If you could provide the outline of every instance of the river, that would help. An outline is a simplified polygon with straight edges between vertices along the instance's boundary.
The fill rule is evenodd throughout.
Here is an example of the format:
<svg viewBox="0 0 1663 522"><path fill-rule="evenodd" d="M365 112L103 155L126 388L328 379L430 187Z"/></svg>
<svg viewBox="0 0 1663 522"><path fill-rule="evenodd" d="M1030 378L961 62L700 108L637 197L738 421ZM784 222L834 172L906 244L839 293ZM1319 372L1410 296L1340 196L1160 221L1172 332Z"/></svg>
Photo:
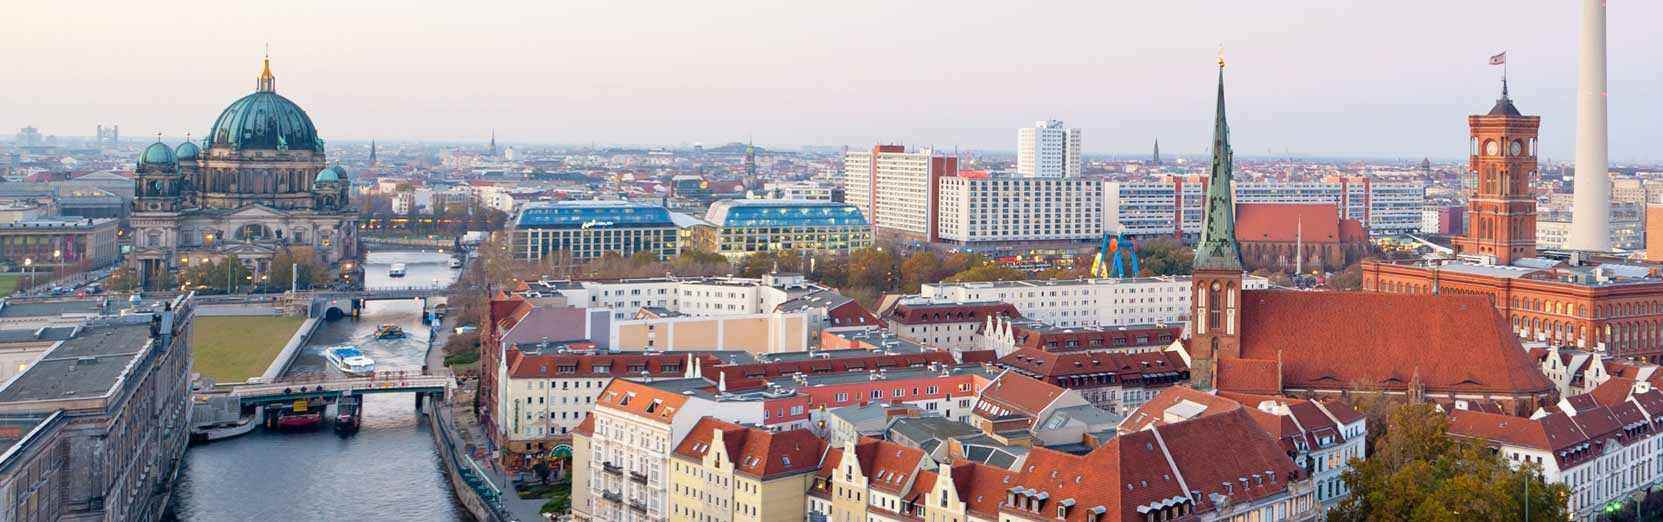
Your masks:
<svg viewBox="0 0 1663 522"><path fill-rule="evenodd" d="M357 434L343 438L326 427L311 432L281 433L260 429L246 436L190 447L173 500L173 519L187 521L280 520L284 521L337 520L469 520L455 500L425 422L415 408L413 394L366 394L362 426ZM288 375L330 371L319 354L324 346L355 343L384 370L406 369L418 373L425 357L428 329L420 323L421 307L417 301L369 301L359 319L342 319L323 325L293 363ZM365 263L366 284L371 288L447 284L455 279L457 271L447 268L448 255L431 252L370 252ZM409 334L401 340L374 340L374 333L380 324L397 324ZM396 261L407 264L407 277L387 278L387 268Z"/></svg>

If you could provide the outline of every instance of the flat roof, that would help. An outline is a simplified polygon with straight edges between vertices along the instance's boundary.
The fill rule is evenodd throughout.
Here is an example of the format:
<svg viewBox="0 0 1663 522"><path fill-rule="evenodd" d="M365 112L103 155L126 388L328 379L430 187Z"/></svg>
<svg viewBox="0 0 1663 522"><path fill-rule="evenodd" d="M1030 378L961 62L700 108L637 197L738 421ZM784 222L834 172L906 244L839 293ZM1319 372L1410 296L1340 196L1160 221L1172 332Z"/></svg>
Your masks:
<svg viewBox="0 0 1663 522"><path fill-rule="evenodd" d="M69 300L38 302L18 302L6 300L0 308L0 318L39 317L54 317L69 314L82 314L101 315L107 312L108 306L103 299L80 299Z"/></svg>
<svg viewBox="0 0 1663 522"><path fill-rule="evenodd" d="M131 364L144 349L150 340L150 327L148 323L90 327L44 354L43 358L0 389L0 402L83 399L101 397L109 393L127 373Z"/></svg>

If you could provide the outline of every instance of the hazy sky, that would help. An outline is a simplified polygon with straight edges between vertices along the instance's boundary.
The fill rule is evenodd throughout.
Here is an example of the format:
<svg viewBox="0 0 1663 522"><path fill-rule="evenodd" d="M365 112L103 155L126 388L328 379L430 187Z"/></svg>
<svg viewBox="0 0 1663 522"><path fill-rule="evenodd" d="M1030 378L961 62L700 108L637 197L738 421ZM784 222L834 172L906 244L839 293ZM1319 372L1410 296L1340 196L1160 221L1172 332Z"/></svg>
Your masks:
<svg viewBox="0 0 1663 522"><path fill-rule="evenodd" d="M715 144L752 138L760 145L868 145L877 141L952 147L1013 150L1015 128L1049 117L1083 128L1088 153L1144 153L1158 137L1166 152L1200 153L1209 139L1216 51L1225 46L1231 124L1237 152L1451 158L1465 153L1465 114L1487 111L1499 92L1499 68L1485 65L1489 54L1509 50L1513 97L1523 112L1542 115L1545 156L1569 160L1573 146L1578 0L1563 0L985 1L520 1L326 0L153 2L100 0L19 2L7 6L0 38L0 133L32 124L53 135L90 135L98 123L119 123L125 135L205 133L222 107L253 89L263 45L270 41L278 91L305 107L327 140L484 140L493 127L503 142ZM1663 1L1609 0L1611 158L1615 161L1663 159L1657 120L1663 115L1663 38L1655 30Z"/></svg>

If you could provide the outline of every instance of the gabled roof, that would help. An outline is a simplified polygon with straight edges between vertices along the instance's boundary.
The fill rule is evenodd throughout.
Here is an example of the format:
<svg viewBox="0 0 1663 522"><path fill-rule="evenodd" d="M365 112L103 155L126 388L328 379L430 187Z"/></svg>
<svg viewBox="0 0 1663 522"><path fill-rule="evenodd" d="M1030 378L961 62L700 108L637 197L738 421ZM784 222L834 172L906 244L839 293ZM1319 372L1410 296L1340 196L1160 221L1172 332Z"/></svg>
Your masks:
<svg viewBox="0 0 1663 522"><path fill-rule="evenodd" d="M1283 388L1334 389L1362 384L1403 391L1416 378L1432 393L1449 392L1517 394L1547 394L1555 390L1487 297L1476 295L1431 295L1349 292L1258 291L1242 291L1240 358L1280 362ZM1263 384L1254 379L1244 386L1234 374L1221 371L1217 384L1220 389L1250 391Z"/></svg>
<svg viewBox="0 0 1663 522"><path fill-rule="evenodd" d="M1005 317L1020 317L1020 313L1012 303L994 301L959 303L912 303L903 301L890 310L884 318L890 321L909 325L972 322L978 323L985 322L988 315L997 315Z"/></svg>
<svg viewBox="0 0 1663 522"><path fill-rule="evenodd" d="M909 489L915 474L921 470L920 465L925 456L921 450L882 440L863 436L855 446L855 452L863 475L868 479L868 487L900 495Z"/></svg>
<svg viewBox="0 0 1663 522"><path fill-rule="evenodd" d="M1025 375L1035 376L1048 381L1060 378L1107 374L1115 375L1117 384L1130 380L1134 382L1146 376L1162 376L1187 375L1189 369L1182 356L1176 352L1162 351L1133 353L1127 352L1074 352L1054 353L1032 348L1021 348L1000 359L999 365L1022 370Z"/></svg>
<svg viewBox="0 0 1663 522"><path fill-rule="evenodd" d="M1291 243L1298 240L1308 244L1339 243L1342 239L1338 207L1334 204L1288 204L1266 203L1243 203L1236 205L1236 238L1242 242L1280 242Z"/></svg>
<svg viewBox="0 0 1663 522"><path fill-rule="evenodd" d="M992 417L1002 416L994 414L986 407L994 406L1032 418L1036 417L1067 391L1061 387L1021 375L1013 371L1005 371L983 389L975 407L976 412Z"/></svg>
<svg viewBox="0 0 1663 522"><path fill-rule="evenodd" d="M952 353L943 351L931 351L919 353L893 354L871 351L864 355L831 357L764 363L723 366L711 370L711 378L715 378L715 373L726 374L730 383L743 379L773 377L798 373L813 374L863 372L880 369L895 369L911 367L927 367L933 364L954 365L955 361ZM841 350L835 355L845 355L840 352L861 352L852 350Z"/></svg>
<svg viewBox="0 0 1663 522"><path fill-rule="evenodd" d="M702 459L710 450L716 433L720 431L725 450L735 471L764 480L813 471L819 468L824 442L809 431L801 429L777 432L742 426L706 416L702 418L680 442L674 450L675 455L696 460Z"/></svg>
<svg viewBox="0 0 1663 522"><path fill-rule="evenodd" d="M613 379L595 400L595 407L629 414L663 424L670 424L688 400L686 396L672 393L651 386L622 379Z"/></svg>
<svg viewBox="0 0 1663 522"><path fill-rule="evenodd" d="M535 354L516 350L510 352L508 358L508 373L511 378L576 378L613 377L640 377L644 373L653 377L681 376L687 369L689 358L686 354L643 354L639 353L597 354L573 353ZM700 355L696 357L706 368L721 364L721 360L714 357Z"/></svg>

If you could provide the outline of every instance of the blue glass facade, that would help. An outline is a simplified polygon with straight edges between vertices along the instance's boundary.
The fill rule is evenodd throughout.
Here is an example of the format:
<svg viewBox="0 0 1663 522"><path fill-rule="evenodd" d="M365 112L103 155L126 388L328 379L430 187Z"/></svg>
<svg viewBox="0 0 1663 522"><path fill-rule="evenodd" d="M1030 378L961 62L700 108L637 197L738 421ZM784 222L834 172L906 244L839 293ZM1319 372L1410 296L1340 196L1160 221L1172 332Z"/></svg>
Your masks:
<svg viewBox="0 0 1663 522"><path fill-rule="evenodd" d="M706 243L706 248L735 259L757 252L784 251L788 250L825 254L846 254L851 250L870 246L872 242L871 228L858 208L844 203L806 200L727 200L714 203L706 217L718 233Z"/></svg>
<svg viewBox="0 0 1663 522"><path fill-rule="evenodd" d="M750 202L736 202L736 204L712 209L713 225L724 227L841 227L845 226L864 227L868 224L859 210L855 206L839 203L809 202L754 204L744 204Z"/></svg>
<svg viewBox="0 0 1663 522"><path fill-rule="evenodd" d="M628 204L582 204L559 203L550 205L535 205L524 208L517 217L515 226L521 228L581 228L614 227L622 228L635 227L675 227L674 222L666 209L662 207Z"/></svg>
<svg viewBox="0 0 1663 522"><path fill-rule="evenodd" d="M669 211L663 207L617 201L575 201L531 205L522 209L514 220L514 253L517 258L532 261L550 258L558 261L595 259L609 253L629 256L638 252L649 252L662 259L674 256L679 250L679 228Z"/></svg>

